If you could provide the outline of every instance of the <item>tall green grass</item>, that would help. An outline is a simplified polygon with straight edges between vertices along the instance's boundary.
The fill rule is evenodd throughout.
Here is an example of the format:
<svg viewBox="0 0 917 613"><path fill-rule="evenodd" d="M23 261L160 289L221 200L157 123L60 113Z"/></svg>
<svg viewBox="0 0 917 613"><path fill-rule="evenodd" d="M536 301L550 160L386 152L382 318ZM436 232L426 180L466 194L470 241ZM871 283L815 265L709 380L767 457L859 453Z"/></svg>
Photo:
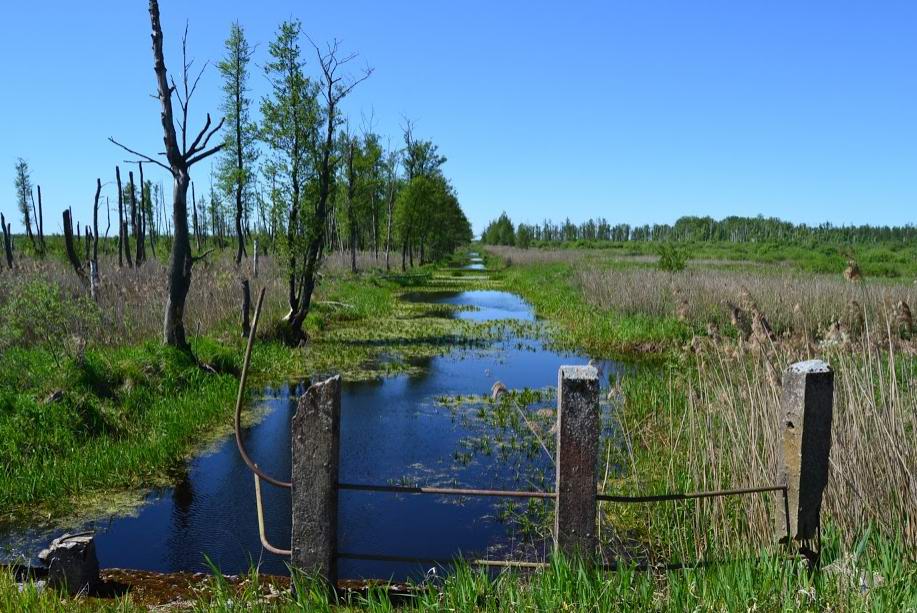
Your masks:
<svg viewBox="0 0 917 613"><path fill-rule="evenodd" d="M865 548L842 569L812 574L804 564L775 555L760 555L722 564L690 569L646 571L629 565L610 572L558 557L544 569L527 573L508 571L497 574L460 564L441 578L414 585L411 591L392 600L383 584L361 592L338 591L333 599L323 582L295 572L292 591L279 592L253 570L244 580L231 582L217 574L200 586L197 597L183 606L199 611L352 611L385 612L397 610L454 612L561 611L904 611L917 607L917 574L894 559L903 552L889 543ZM64 611L83 607L87 610L138 610L127 595L121 601L64 600L52 592L37 593L32 587L20 592L8 575L0 575L0 610Z"/></svg>

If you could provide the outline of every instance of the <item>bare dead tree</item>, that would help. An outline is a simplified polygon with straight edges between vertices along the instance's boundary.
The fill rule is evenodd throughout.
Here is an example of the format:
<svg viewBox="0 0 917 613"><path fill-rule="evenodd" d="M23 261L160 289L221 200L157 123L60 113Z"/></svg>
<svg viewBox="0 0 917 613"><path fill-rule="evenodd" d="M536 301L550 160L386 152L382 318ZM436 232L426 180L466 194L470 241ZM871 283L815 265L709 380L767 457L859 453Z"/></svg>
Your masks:
<svg viewBox="0 0 917 613"><path fill-rule="evenodd" d="M223 120L211 129L211 119L208 113L204 126L189 145L187 128L188 106L203 73L203 67L192 83L189 79L192 63L187 60L187 25L182 46L183 64L182 77L183 89L179 90L173 79L170 84L163 53L163 38L158 0L149 0L154 71L161 108L161 119L166 162L138 152L110 138L111 142L143 160L157 165L170 172L173 178L173 213L174 235L170 257L168 280L168 297L164 313L163 340L165 344L190 352L183 320L185 304L191 282L193 265L197 258L192 255L188 229L187 193L190 182L190 167L224 148L222 143L208 148L211 137L222 128ZM173 93L178 101L181 111L179 122L181 142L176 131L172 100Z"/></svg>
<svg viewBox="0 0 917 613"><path fill-rule="evenodd" d="M8 269L13 269L13 253L12 246L11 229L2 213L0 213L0 227L2 227L5 257Z"/></svg>
<svg viewBox="0 0 917 613"><path fill-rule="evenodd" d="M40 217L36 203L34 192L30 191L30 198L32 206L32 214L36 232L35 237L33 240L33 246L35 247L36 253L39 257L43 257L45 253L45 245L42 239L42 233L40 221L39 222ZM40 186L37 186L39 194L39 203L41 199L40 190Z"/></svg>
<svg viewBox="0 0 917 613"><path fill-rule="evenodd" d="M99 282L98 255L98 239L99 235L98 226L98 218L99 202L102 186L100 178L97 178L97 186L94 198L93 213L92 252L92 256L89 261L90 273L90 292L93 300L97 300L97 293Z"/></svg>
<svg viewBox="0 0 917 613"><path fill-rule="evenodd" d="M123 267L124 254L125 248L124 217L123 191L120 172L120 168L116 165L116 179L118 202L118 229L119 233L118 244L118 254L119 268Z"/></svg>
<svg viewBox="0 0 917 613"><path fill-rule="evenodd" d="M138 212L136 200L136 190L133 172L129 170L129 179L128 184L129 188L130 220L132 233L134 234L136 253L134 257L134 262L138 268L142 263L139 235Z"/></svg>
<svg viewBox="0 0 917 613"><path fill-rule="evenodd" d="M77 275L84 284L88 281L85 271L82 266L80 259L76 252L76 248L74 244L74 235L72 221L72 211L68 208L63 211L63 227L66 253L69 260Z"/></svg>
<svg viewBox="0 0 917 613"><path fill-rule="evenodd" d="M37 211L36 220L38 240L41 247L41 252L42 254L46 253L46 244L43 229L43 213L41 189L40 185L37 185ZM34 201L33 203L33 209L34 207Z"/></svg>
<svg viewBox="0 0 917 613"><path fill-rule="evenodd" d="M110 204L108 196L106 196L106 206L107 224L104 237L107 241L109 235L111 223L111 213Z"/></svg>
<svg viewBox="0 0 917 613"><path fill-rule="evenodd" d="M250 284L248 279L244 278L241 280L242 294L241 319L242 335L244 337L248 337L251 329L250 321L251 303Z"/></svg>
<svg viewBox="0 0 917 613"><path fill-rule="evenodd" d="M137 213L137 221L138 225L135 230L136 240L136 255L135 260L138 266L144 262L146 258L145 250L146 218L146 203L144 185L144 178L142 162L138 162L140 185L140 202L139 209Z"/></svg>

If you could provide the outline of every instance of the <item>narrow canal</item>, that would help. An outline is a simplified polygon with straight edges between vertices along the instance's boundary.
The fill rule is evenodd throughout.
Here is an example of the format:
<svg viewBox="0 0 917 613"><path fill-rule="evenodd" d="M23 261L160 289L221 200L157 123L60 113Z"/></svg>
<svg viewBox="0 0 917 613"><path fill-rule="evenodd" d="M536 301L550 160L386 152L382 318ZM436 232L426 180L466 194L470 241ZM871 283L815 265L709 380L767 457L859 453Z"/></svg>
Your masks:
<svg viewBox="0 0 917 613"><path fill-rule="evenodd" d="M511 389L544 389L556 385L559 365L587 363L588 356L551 351L540 340L517 335L511 326L502 326L502 333L486 347L456 348L444 356L428 359L422 374L344 385L342 395L341 480L354 483L391 483L509 489L553 488L552 458L541 448L535 453L508 445L510 453L498 453L490 442L505 436L485 417L490 405L480 400L498 380ZM263 551L258 538L252 475L239 457L233 438L228 437L189 462L174 487L153 491L133 515L107 517L78 527L97 531L97 548L101 566L163 571L206 571L208 559L228 575L247 571L254 564L267 573L286 574L286 560ZM482 557L544 557L549 536L535 534L518 521L504 500L351 492L340 492L339 533L341 551L452 560L458 554ZM246 447L262 468L286 480L290 473L290 421L303 385L266 388L257 403L267 416L244 432ZM416 294L405 298L463 306L453 317L480 321L535 320L532 308L516 295L498 290ZM274 545L288 548L291 522L289 492L263 485L267 534ZM343 578L417 578L426 570L418 564L340 560L339 575ZM58 531L33 530L0 536L6 559L14 555L34 556ZM604 386L619 374L619 366L611 362L595 363ZM443 402L444 398L478 396L471 404ZM541 400L540 411L549 411L555 402L552 396ZM484 269L479 257L468 266L475 270Z"/></svg>

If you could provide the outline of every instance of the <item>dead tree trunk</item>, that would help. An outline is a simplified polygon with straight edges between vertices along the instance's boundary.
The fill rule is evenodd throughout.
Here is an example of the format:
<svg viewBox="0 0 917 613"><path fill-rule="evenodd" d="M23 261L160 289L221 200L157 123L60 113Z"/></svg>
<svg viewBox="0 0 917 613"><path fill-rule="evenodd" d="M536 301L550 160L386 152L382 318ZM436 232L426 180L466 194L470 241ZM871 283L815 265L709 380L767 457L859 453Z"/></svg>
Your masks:
<svg viewBox="0 0 917 613"><path fill-rule="evenodd" d="M7 224L4 216L0 213L0 227L2 227L5 257L8 269L13 269L13 257L11 233L10 226Z"/></svg>
<svg viewBox="0 0 917 613"><path fill-rule="evenodd" d="M125 236L124 231L124 209L122 185L119 166L116 166L116 180L118 196L118 227L119 231L118 246L118 256L119 268L123 267L124 253L124 240Z"/></svg>
<svg viewBox="0 0 917 613"><path fill-rule="evenodd" d="M145 251L146 215L146 200L144 186L144 176L142 162L138 162L140 185L140 201L139 208L137 212L137 220L138 226L136 229L136 256L135 260L139 267L146 259Z"/></svg>
<svg viewBox="0 0 917 613"><path fill-rule="evenodd" d="M74 243L74 237L72 221L72 214L69 208L63 211L63 227L65 243L65 248L68 259L81 281L85 284L87 280L86 274L78 257Z"/></svg>
<svg viewBox="0 0 917 613"><path fill-rule="evenodd" d="M93 300L97 300L97 294L99 282L98 255L98 216L99 200L102 187L101 179L97 177L97 187L94 199L93 212L93 227L92 250L92 258L89 260L90 272L89 278L90 282L90 293Z"/></svg>
<svg viewBox="0 0 917 613"><path fill-rule="evenodd" d="M41 189L40 185L37 186L38 199L37 220L37 231L42 254L46 253L46 244L43 229L43 213Z"/></svg>
<svg viewBox="0 0 917 613"><path fill-rule="evenodd" d="M241 283L242 293L242 308L241 317L242 337L248 337L251 329L250 324L251 299L250 290L250 285L248 279L242 279Z"/></svg>
<svg viewBox="0 0 917 613"><path fill-rule="evenodd" d="M134 235L136 252L133 260L137 267L140 267L142 263L142 257L141 240L139 224L139 213L136 200L136 190L133 172L129 170L129 197L130 207L131 225Z"/></svg>
<svg viewBox="0 0 917 613"><path fill-rule="evenodd" d="M196 163L221 150L224 145L220 144L208 149L209 139L222 128L223 120L211 129L211 119L208 113L205 125L189 145L187 129L188 105L199 81L200 75L191 82L189 72L191 65L187 58L187 26L183 40L183 92L169 79L164 60L163 41L158 0L149 0L154 68L161 111L160 115L167 165L158 159L136 152L111 139L116 144L145 161L159 165L170 172L173 178L173 218L174 230L168 272L168 293L163 322L163 339L165 344L190 352L183 320L185 304L191 281L192 268L194 261L189 240L187 198L190 181L189 169ZM176 96L182 111L180 144L175 127L172 100L173 92Z"/></svg>

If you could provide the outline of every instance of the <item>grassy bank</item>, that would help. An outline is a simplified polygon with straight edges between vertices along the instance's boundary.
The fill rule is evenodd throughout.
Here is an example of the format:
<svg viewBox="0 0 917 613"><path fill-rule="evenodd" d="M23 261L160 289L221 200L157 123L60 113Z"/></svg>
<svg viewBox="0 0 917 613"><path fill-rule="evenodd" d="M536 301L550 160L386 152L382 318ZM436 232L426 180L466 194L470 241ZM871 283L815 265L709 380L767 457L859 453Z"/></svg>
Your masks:
<svg viewBox="0 0 917 613"><path fill-rule="evenodd" d="M83 289L55 286L35 274L6 280L0 298L0 373L0 451L4 460L0 478L0 521L46 520L84 512L95 513L135 502L141 489L167 484L189 455L230 428L244 345L231 295L236 276L229 265L219 262L201 270L196 283L196 298L189 309L194 357L164 347L152 338L153 316L142 291L122 296L126 303L116 301L119 290L110 278L97 305L81 297ZM418 358L439 354L456 345L475 343L485 328L443 316L447 308L407 303L399 299L401 292L479 286L485 282L430 268L407 274L364 273L354 276L327 266L306 325L309 341L302 347L288 347L275 340L273 329L283 312L282 283L268 258L263 258L261 279L252 282L255 293L263 286L268 291L258 342L253 353L251 387L256 392L259 385L339 373L351 381L419 370ZM120 270L116 274L154 278L152 272ZM105 323L124 316L116 331ZM54 262L39 262L35 266L47 272ZM202 301L207 295L216 298L210 305Z"/></svg>
<svg viewBox="0 0 917 613"><path fill-rule="evenodd" d="M460 565L450 576L390 597L384 585L358 592L339 591L337 603L330 603L322 583L300 576L293 576L294 591L289 590L287 582L257 575L229 578L218 576L196 581L179 593L133 586L137 596L120 599L63 599L53 592L28 587L22 593L8 575L0 575L0 609L22 611L132 611L186 609L205 611L356 611L385 612L394 610L483 612L522 611L872 611L907 611L917 600L913 575L892 557L899 552L888 550L875 554L864 550L853 563L813 575L803 565L787 563L778 557L762 556L703 568L653 572L624 566L611 573L555 557L547 568L526 575L508 571L494 578L485 572ZM187 577L167 578L177 585L186 585ZM874 587L881 576L881 590Z"/></svg>
<svg viewBox="0 0 917 613"><path fill-rule="evenodd" d="M502 248L490 251L508 267L502 272L507 285L530 299L540 314L552 320L560 341L584 348L594 355L650 349L659 365L625 376L615 389L622 444L609 456L609 464L624 467L620 475L605 482L607 492L638 494L750 487L776 482L779 462L781 374L794 361L818 357L830 362L836 372L831 468L823 508L825 545L823 565L847 568L855 576L882 578L874 593L884 591L888 573L912 580L917 572L917 527L912 509L917 508L917 450L912 433L917 432L917 385L913 323L901 303L915 303L912 284L880 280L852 283L837 275L821 275L794 268L757 271L746 263L724 266L719 262L691 264L683 273L656 270L655 262L612 259L592 251L526 251ZM767 495L655 505L606 505L603 518L637 543L637 554L656 560L720 559L741 556L782 555L773 532L780 499ZM890 597L896 607L915 606L917 593L911 588ZM833 608L873 608L870 602L849 603L836 594L824 601ZM735 585L741 577L723 577L727 585ZM880 559L885 571L873 570Z"/></svg>

